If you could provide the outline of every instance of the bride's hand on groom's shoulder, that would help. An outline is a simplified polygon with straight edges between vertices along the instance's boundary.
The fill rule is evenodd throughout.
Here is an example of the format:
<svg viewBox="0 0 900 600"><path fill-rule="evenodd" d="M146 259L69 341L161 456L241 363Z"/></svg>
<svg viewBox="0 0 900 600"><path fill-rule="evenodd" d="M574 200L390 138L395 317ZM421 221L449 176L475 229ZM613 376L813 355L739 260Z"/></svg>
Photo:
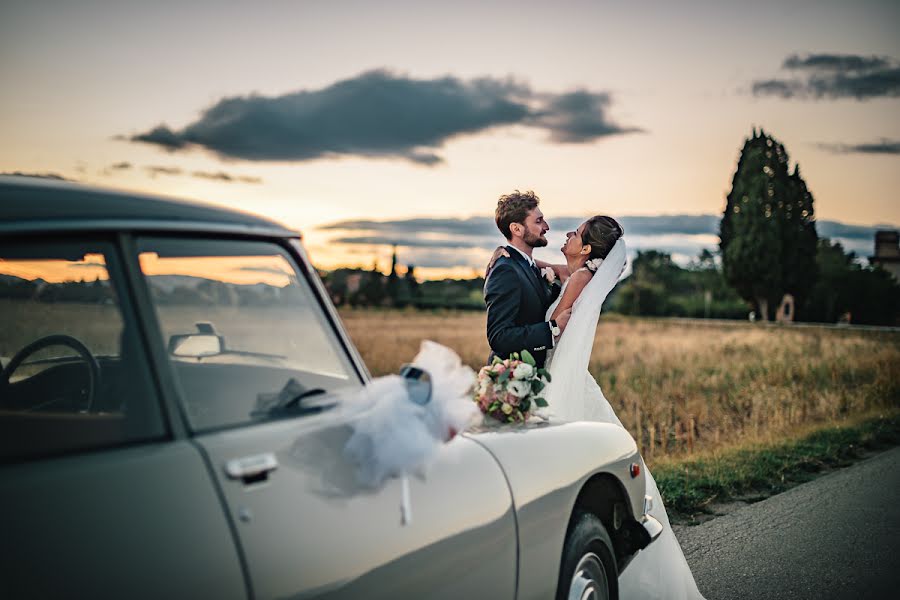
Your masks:
<svg viewBox="0 0 900 600"><path fill-rule="evenodd" d="M485 277L487 277L496 262L500 257L504 257L509 258L509 252L502 246L498 246L493 253L490 260L485 272Z"/></svg>

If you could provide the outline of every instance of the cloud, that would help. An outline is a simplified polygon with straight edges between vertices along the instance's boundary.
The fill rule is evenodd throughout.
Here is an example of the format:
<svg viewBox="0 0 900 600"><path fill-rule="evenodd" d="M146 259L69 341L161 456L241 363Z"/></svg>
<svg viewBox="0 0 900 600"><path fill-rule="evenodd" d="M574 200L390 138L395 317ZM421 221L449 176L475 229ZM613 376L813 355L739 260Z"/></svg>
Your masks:
<svg viewBox="0 0 900 600"><path fill-rule="evenodd" d="M384 236L373 235L369 236L356 236L340 237L332 240L333 243L362 245L376 245L397 246L409 248L437 248L450 249L473 248L492 248L498 244L498 240L494 238L470 239L421 239L412 237Z"/></svg>
<svg viewBox="0 0 900 600"><path fill-rule="evenodd" d="M63 181L73 181L75 180L50 172L36 173L38 172L28 172L14 171L12 172L0 172L0 175L5 176L15 176L35 178L56 180Z"/></svg>
<svg viewBox="0 0 900 600"><path fill-rule="evenodd" d="M126 139L133 141L144 142L154 144L172 150L183 148L186 144L181 138L166 126L160 125L145 133L136 135ZM118 139L122 139L120 135Z"/></svg>
<svg viewBox="0 0 900 600"><path fill-rule="evenodd" d="M857 100L900 96L900 62L889 57L823 53L821 54L793 55L786 57L781 68L797 74L790 78L773 78L754 81L750 87L754 96L773 96L785 99L830 99L853 98Z"/></svg>
<svg viewBox="0 0 900 600"><path fill-rule="evenodd" d="M877 142L854 144L832 143L822 143L816 144L820 148L834 153L843 154L855 153L896 155L900 154L900 140L891 140L884 138Z"/></svg>
<svg viewBox="0 0 900 600"><path fill-rule="evenodd" d="M443 218L414 218L382 221L362 220L348 220L320 226L322 230L367 231L380 234L386 237L404 238L410 236L442 234L451 236L478 237L494 239L500 235L493 217L484 216L463 219ZM659 215L655 216L632 216L616 217L627 234L661 235L668 234L699 235L717 231L720 217L715 215ZM583 216L547 216L552 231L564 232L576 229L589 215Z"/></svg>
<svg viewBox="0 0 900 600"><path fill-rule="evenodd" d="M468 235L497 235L498 231L493 219L489 217L472 217L465 219L441 218L415 218L383 221L361 220L347 220L321 226L318 229L329 230L361 230L393 234L414 234L424 231L438 233Z"/></svg>
<svg viewBox="0 0 900 600"><path fill-rule="evenodd" d="M327 157L350 156L401 158L423 165L436 165L444 160L436 153L450 138L515 124L546 130L552 143L588 143L607 136L635 132L640 129L616 125L607 114L611 101L609 94L583 90L560 94L533 91L528 85L511 80L486 77L467 80L457 78L415 79L378 69L314 90L304 90L273 97L257 95L225 97L203 111L198 119L177 131L162 123L148 131L126 138L132 141L154 144L172 152L194 146L204 148L224 157L258 161L303 161Z"/></svg>
<svg viewBox="0 0 900 600"><path fill-rule="evenodd" d="M113 172L129 170L133 168L132 163L125 161L121 161L112 164L104 168L99 173L104 176L110 176Z"/></svg>
<svg viewBox="0 0 900 600"><path fill-rule="evenodd" d="M258 177L242 175L235 175L227 173L223 171L198 171L200 170L189 173L192 177L228 183L240 183L257 184L262 183L262 179ZM179 167L151 165L142 167L150 176L154 178L159 175L172 176L179 176L188 174ZM111 165L102 171L102 174L107 175L114 171L128 170L134 167L130 162L120 162Z"/></svg>
<svg viewBox="0 0 900 600"><path fill-rule="evenodd" d="M462 219L444 218L416 218L381 221L361 220L342 221L316 228L334 234L327 244L344 246L348 249L357 248L365 255L374 246L388 247L397 245L400 262L426 267L443 267L464 266L481 270L494 247L505 242L496 227L492 217L482 216ZM678 262L686 263L705 249L717 251L720 214L701 215L664 215L616 217L622 226L631 251L655 249L670 253ZM817 221L818 235L842 242L845 248L864 256L871 252L875 230L897 228L889 225L860 226L831 221ZM536 249L535 256L545 260L560 260L559 249L567 231L575 230L585 216L551 216L547 247Z"/></svg>
<svg viewBox="0 0 900 600"><path fill-rule="evenodd" d="M551 97L546 107L533 121L537 125L546 128L550 133L550 140L559 143L584 143L604 136L643 131L637 128L624 128L609 121L605 112L611 103L611 97L605 93L593 93L586 91L577 91L570 93Z"/></svg>
<svg viewBox="0 0 900 600"><path fill-rule="evenodd" d="M823 71L837 71L841 72L864 71L875 69L881 69L890 67L890 61L887 57L829 54L812 54L801 56L795 54L787 57L782 65L784 69L798 70L803 69Z"/></svg>
<svg viewBox="0 0 900 600"><path fill-rule="evenodd" d="M156 177L158 175L164 175L171 176L180 175L183 173L182 169L177 167L159 166L145 166L144 168L152 177Z"/></svg>
<svg viewBox="0 0 900 600"><path fill-rule="evenodd" d="M193 177L223 182L231 183L236 182L254 184L258 184L262 183L262 179L260 177L233 175L221 171L215 172L195 171L191 173Z"/></svg>

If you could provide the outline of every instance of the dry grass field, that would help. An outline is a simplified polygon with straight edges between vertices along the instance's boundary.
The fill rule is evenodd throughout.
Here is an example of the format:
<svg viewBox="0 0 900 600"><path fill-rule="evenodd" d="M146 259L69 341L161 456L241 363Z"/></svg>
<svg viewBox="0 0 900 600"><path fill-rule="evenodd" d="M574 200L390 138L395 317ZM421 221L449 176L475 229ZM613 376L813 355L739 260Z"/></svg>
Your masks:
<svg viewBox="0 0 900 600"><path fill-rule="evenodd" d="M738 322L701 324L672 320L624 319L613 316L601 318L589 367L620 417L639 442L648 462L755 442L777 440L814 427L829 425L900 405L900 333L766 326ZM455 349L466 363L477 369L488 357L484 313L469 312L428 313L392 311L348 310L340 313L352 337L374 376L393 372L413 358L422 339L431 339Z"/></svg>

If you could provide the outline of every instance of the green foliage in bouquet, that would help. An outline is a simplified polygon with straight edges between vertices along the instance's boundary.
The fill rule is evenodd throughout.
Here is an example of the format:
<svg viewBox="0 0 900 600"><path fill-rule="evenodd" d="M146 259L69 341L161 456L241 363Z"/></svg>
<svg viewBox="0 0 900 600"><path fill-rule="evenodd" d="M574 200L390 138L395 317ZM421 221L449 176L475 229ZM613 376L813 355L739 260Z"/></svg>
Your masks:
<svg viewBox="0 0 900 600"><path fill-rule="evenodd" d="M540 395L551 379L549 372L542 368L537 368L535 359L526 349L519 353L513 353L506 360L495 357L491 365L485 366L479 371L474 393L474 399L483 413L502 422L524 422L530 417L534 407L544 408L548 406L547 401Z"/></svg>

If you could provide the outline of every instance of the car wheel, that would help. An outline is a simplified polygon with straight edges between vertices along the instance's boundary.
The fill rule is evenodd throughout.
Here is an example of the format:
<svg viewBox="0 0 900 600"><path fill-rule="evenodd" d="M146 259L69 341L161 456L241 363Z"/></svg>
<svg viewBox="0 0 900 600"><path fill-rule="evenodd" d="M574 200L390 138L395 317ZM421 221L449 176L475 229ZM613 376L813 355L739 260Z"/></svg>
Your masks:
<svg viewBox="0 0 900 600"><path fill-rule="evenodd" d="M618 600L618 584L617 571L612 542L605 528L599 518L592 514L583 512L576 514L565 541L556 596L557 600Z"/></svg>

